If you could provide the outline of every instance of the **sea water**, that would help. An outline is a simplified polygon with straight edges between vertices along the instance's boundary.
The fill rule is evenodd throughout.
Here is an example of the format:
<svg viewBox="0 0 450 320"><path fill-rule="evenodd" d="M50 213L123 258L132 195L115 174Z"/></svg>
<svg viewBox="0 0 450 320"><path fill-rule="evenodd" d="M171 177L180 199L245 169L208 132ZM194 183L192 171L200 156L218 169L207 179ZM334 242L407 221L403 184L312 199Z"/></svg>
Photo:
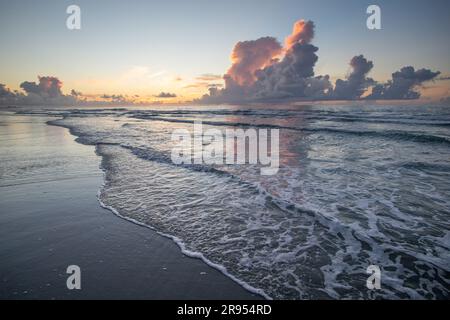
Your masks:
<svg viewBox="0 0 450 320"><path fill-rule="evenodd" d="M151 227L176 241L186 254L201 258L250 290L274 299L349 298L449 298L450 287L450 108L426 106L185 106L181 107L72 109L50 108L22 111L28 114L43 114L56 117L52 124L68 127L81 143L96 145L105 174L105 183L99 195L101 203L122 217ZM276 128L280 130L280 167L276 175L263 176L258 165L179 165L172 163L170 155L174 145L170 135L177 129L192 130L195 121L201 121L205 129L262 128ZM367 269L371 264L381 268L381 290L370 290L366 287Z"/></svg>

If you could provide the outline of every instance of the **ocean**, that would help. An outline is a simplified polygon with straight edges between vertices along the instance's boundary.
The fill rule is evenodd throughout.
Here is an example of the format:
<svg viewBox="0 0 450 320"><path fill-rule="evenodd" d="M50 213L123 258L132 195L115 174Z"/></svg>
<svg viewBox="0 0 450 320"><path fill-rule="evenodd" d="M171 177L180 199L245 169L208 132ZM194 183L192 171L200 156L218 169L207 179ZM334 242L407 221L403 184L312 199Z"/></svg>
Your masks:
<svg viewBox="0 0 450 320"><path fill-rule="evenodd" d="M105 182L98 195L102 206L131 221L148 226L175 241L185 254L202 259L251 291L272 299L408 299L449 299L450 292L450 108L435 106L281 106L202 106L130 108L38 108L23 110L18 113L51 116L50 124L69 128L80 143L94 145L102 160ZM279 129L279 171L273 175L261 175L259 164L174 164L170 157L174 146L171 136L175 129L191 130L196 121L201 121L205 129ZM372 291L366 287L367 269L372 264L381 269L381 289Z"/></svg>

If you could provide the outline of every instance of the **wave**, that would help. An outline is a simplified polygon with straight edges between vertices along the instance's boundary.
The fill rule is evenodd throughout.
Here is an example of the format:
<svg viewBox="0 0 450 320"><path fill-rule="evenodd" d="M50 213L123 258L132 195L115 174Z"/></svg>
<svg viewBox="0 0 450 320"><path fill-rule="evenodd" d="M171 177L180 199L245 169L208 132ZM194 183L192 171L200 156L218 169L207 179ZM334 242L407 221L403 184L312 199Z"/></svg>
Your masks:
<svg viewBox="0 0 450 320"><path fill-rule="evenodd" d="M346 224L335 218L326 215L319 211L306 208L282 198L270 194L264 189L259 186L243 181L238 177L226 172L206 169L200 169L203 172L214 174L224 175L225 174L239 184L258 192L264 200L266 208L275 207L284 214L283 221L293 219L297 220L302 215L306 220L318 225L322 226L326 233L320 235L322 242L325 247L331 240L329 239L341 239L344 243L343 252L355 256L360 252L362 246L366 245L372 248L368 252L371 258L375 260L381 258L376 255L382 252L395 252L396 255L402 255L409 256L415 259L423 261L441 270L448 270L448 266L443 265L442 261L416 251L406 246L400 247L393 242L391 238L385 238L382 244L372 234L368 234L356 224ZM272 295L254 284L250 285L246 281L241 279L240 273L230 273L224 265L213 262L200 251L196 251L188 250L189 239L182 239L176 235L156 229L161 234L171 239L177 243L185 254L193 257L200 258L211 266L216 268L252 292L260 294L269 299ZM166 163L168 157L161 156L160 153L152 154L152 150L147 150L140 148L134 148L122 145L121 148L125 148L141 159L152 162L155 161L169 165L173 165L170 161ZM332 288L327 288L326 292L332 297L340 297ZM142 225L142 222L129 217L125 217L129 220ZM352 261L357 265L365 262L360 261ZM328 271L336 275L340 274L335 271ZM410 291L409 294L414 298L414 292ZM200 167L195 167L194 171L198 171ZM108 170L108 166L105 165L103 169ZM341 255L337 255L339 263ZM353 264L349 269L356 268ZM309 246L313 246L315 242L313 241ZM191 167L183 167L189 169L194 169ZM275 225L278 220L273 220ZM388 259L387 255L382 259ZM116 214L121 214L116 210ZM388 260L384 262L388 265Z"/></svg>
<svg viewBox="0 0 450 320"><path fill-rule="evenodd" d="M450 165L442 164L425 163L425 162L416 161L414 162L410 162L402 163L401 166L405 168L416 170L426 171L443 172L450 172Z"/></svg>
<svg viewBox="0 0 450 320"><path fill-rule="evenodd" d="M191 110L183 109L181 110L135 110L122 114L128 116L158 116L162 117L197 116L251 116L263 118L284 118L295 117L312 120L319 120L351 122L398 123L398 124L450 126L450 114L443 114L440 111L439 116L434 116L429 113L400 114L391 112L387 113L375 114L377 110L370 110L374 112L362 111L357 111L353 110L351 113L340 110L338 111L322 110L318 109L308 110L302 109L298 110L274 109L256 109L234 110L225 109L205 110Z"/></svg>
<svg viewBox="0 0 450 320"><path fill-rule="evenodd" d="M78 136L77 141L81 143L96 145L100 150L105 145L112 145L118 148L107 148L103 150L114 150L114 154L109 155L114 159L121 159L126 154L127 159L133 162L133 169L137 157L145 161L136 162L144 168L159 168L160 166L149 165L145 162L163 164L161 172L175 172L177 176L189 176L184 169L203 173L194 175L196 179L209 179L206 181L216 181L221 185L228 182L244 195L250 194L247 190L255 193L255 199L252 194L248 199L252 204L259 204L254 208L260 208L262 212L266 212L265 206L270 209L275 208L270 214L274 212L281 215L263 216L264 220L258 216L253 217L259 222L271 222L275 225L281 220L289 223L287 230L282 229L287 237L304 233L296 231L290 226L290 220L305 228L313 223L312 231L306 231L307 236L311 236L306 243L311 247L317 246L333 259L329 268L320 269L324 272L326 288L320 289L336 299L347 295L336 289L340 286L338 279L340 273L347 274L352 276L361 272L361 268L368 262L376 263L380 262L391 267L395 265L401 273L402 268L407 268L402 262L391 257L391 255L410 258L438 269L438 279L445 278L445 272L449 271L444 256L438 254L432 255L423 252L422 247L418 251L415 245L404 242L403 237L388 233L400 230L406 225L401 224L392 226L396 218L402 219L405 217L396 212L397 208L393 206L392 211L393 220L389 216L390 212L386 212L386 217L378 217L368 209L364 212L370 216L370 230L365 229L356 219L349 223L330 212L314 203L314 199L310 199L301 205L284 194L272 194L258 183L247 181L242 177L226 170L226 167L215 167L202 164L184 164L178 165L173 163L168 153L159 151L147 145L134 146L134 137L143 135L132 130L140 129L145 130L145 134L152 133L145 127L131 121L123 125L127 118L123 117L118 124L109 119L108 125L114 124L114 130L119 130L110 133L115 138L110 141L118 141L123 143L108 143L108 130L100 130L101 135L94 130L85 130L84 119L66 122L59 120L48 123L68 128L71 133ZM241 273L239 268L235 269L224 257L229 258L224 251L222 257L212 256L210 249L200 250L195 247L195 241L185 236L177 237L184 234L175 231L171 234L172 229L156 220L147 220L153 222L148 224L141 223L147 218L134 219L138 214L139 210L134 208L133 201L128 202L128 197L132 198L131 194L125 193L122 198L127 205L122 207L114 198L118 195L105 190L105 184L98 194L101 205L110 210L120 217L155 230L151 225L158 226L159 231L170 231L158 233L173 240L186 255L201 259L206 263L220 271L250 291L261 295L267 298L274 297L279 297L281 293L264 284L258 289L258 282ZM448 139L444 137L416 132L396 131L383 131L367 130L361 131L332 128L298 128L272 124L230 123L223 121L205 120L203 124L215 126L253 128L251 127L272 128L314 133L329 133L333 135L356 135L364 137L375 137L400 141L409 141L429 143L449 143ZM295 243L302 249L285 252L276 250L266 257L262 254L257 258L267 257L267 267L273 267L275 271L280 272L278 263L285 260L295 262L296 266L300 265L297 254L314 254L313 250L309 251L303 247L304 243ZM448 172L449 168L420 161L415 161L411 157L411 161L402 162L398 161L398 166L413 170L443 170ZM129 114L126 116L142 120L193 123L193 119L180 119L176 117L167 118L145 114ZM398 289L394 287L380 295L386 297L399 297L398 292L403 293L411 297L422 297L422 295L405 288ZM241 234L247 239L254 240L255 234L253 228ZM297 291L305 291L309 288L308 284L298 280ZM251 267L261 271L264 266L258 261ZM289 283L281 285L277 282L277 289L289 289ZM284 280L283 276L274 275L273 282ZM102 162L102 168L105 174L108 170L108 164ZM103 202L101 198L102 192L110 194L111 198L105 197ZM158 136L150 142L164 143ZM366 294L355 288L354 292L360 295ZM113 166L109 173L116 174L122 170L115 172ZM147 197L137 197L136 201L141 201ZM283 241L279 248L287 249ZM103 159L109 156L107 152L102 155ZM213 263L208 257L215 261L223 264ZM180 171L175 169L171 167L181 167ZM121 210L113 209L114 204ZM271 234L267 233L267 238L271 239ZM409 274L418 272L412 269ZM345 257L352 260L349 264ZM197 250L188 250L189 246ZM131 170L132 177L137 178ZM441 289L442 295L447 292ZM385 163L387 167L393 163ZM439 283L431 285L439 287ZM391 205L388 200L385 205ZM219 243L217 248L223 248ZM242 249L248 250L251 246ZM135 216L133 210L137 210ZM409 232L410 229L403 229Z"/></svg>
<svg viewBox="0 0 450 320"><path fill-rule="evenodd" d="M175 110L157 110L153 109L141 110L129 110L125 108L109 108L107 109L64 109L66 110L57 109L22 110L14 112L17 114L31 115L62 116L60 117L72 116L76 117L93 116L124 116L139 119L179 122L189 121L188 119L179 119L186 116L201 116L205 117L212 116L225 116L252 117L272 119L275 118L288 119L293 117L304 120L332 122L366 123L395 124L414 126L442 127L445 128L450 127L450 121L444 121L450 118L450 114L441 114L437 117L426 113L417 113L413 115L408 115L391 113L378 115L370 114L366 111L354 111L351 113L339 111L321 110L317 109L311 110L260 109L231 110L227 109L201 110L191 110L187 109ZM300 128L280 126L284 129L297 130ZM246 125L246 123L242 123L239 125Z"/></svg>
<svg viewBox="0 0 450 320"><path fill-rule="evenodd" d="M425 143L433 143L450 144L450 138L442 136L411 132L394 130L384 131L372 131L368 130L362 131L339 129L326 127L318 128L305 127L301 128L269 124L254 124L242 122L227 122L219 121L201 120L202 124L214 126L249 128L259 128L287 130L314 133L324 133L341 134L365 137L376 137L394 140L398 140ZM194 124L197 120L155 117L144 115L134 116L132 118L154 121L160 121L178 123L187 123Z"/></svg>
<svg viewBox="0 0 450 320"><path fill-rule="evenodd" d="M364 123L370 123L377 124L375 123L391 124L395 124L415 126L427 126L446 127L450 127L450 122L437 121L430 121L417 119L419 121L411 121L410 119L400 120L386 119L374 118L352 117L308 117L309 120L319 120L331 122L341 122Z"/></svg>
<svg viewBox="0 0 450 320"><path fill-rule="evenodd" d="M170 234L162 232L156 229L152 226L141 222L137 220L127 216L122 215L121 213L112 206L106 204L102 201L101 196L107 182L106 177L106 173L107 169L103 165L103 160L101 168L103 172L103 183L97 194L97 198L101 206L115 214L116 216L140 226L148 228L160 235L173 241L180 249L183 254L189 257L199 259L211 267L219 271L226 276L243 287L245 289L252 293L259 295L264 298L268 300L272 300L272 297L267 294L263 289L257 288L238 278L229 272L225 266L215 263L210 260L206 257L200 252L192 251L187 249L185 242L180 238ZM107 157L105 156L100 153L101 157Z"/></svg>
<svg viewBox="0 0 450 320"><path fill-rule="evenodd" d="M345 224L334 218L326 215L319 211L301 206L287 199L284 199L269 192L261 186L241 179L240 177L228 172L206 165L175 164L171 161L170 157L153 149L146 149L122 145L119 146L125 148L141 159L161 163L172 166L179 167L190 170L215 174L228 177L233 181L253 192L259 193L265 200L268 206L273 206L290 216L300 214L306 215L319 223L330 231L332 230L336 233L351 233L353 237L361 241L368 243L375 247L378 246L375 242L366 235L364 231L355 229L354 226ZM405 249L403 253L415 256L414 252L409 252ZM430 260L429 262L441 268L443 266ZM408 168L409 163L401 165ZM402 252L403 249L395 248Z"/></svg>
<svg viewBox="0 0 450 320"><path fill-rule="evenodd" d="M237 283L250 292L259 295L268 300L272 300L272 297L266 293L263 289L257 288L240 279L229 272L225 266L213 262L206 257L200 252L188 250L184 241L178 237L167 233L162 232L149 225L127 216L122 215L121 213L112 206L108 205L101 200L101 195L107 182L106 177L107 168L105 165L106 156L98 151L98 146L102 145L119 146L129 150L139 157L146 160L169 164L173 164L167 157L160 155L153 157L144 154L140 149L113 143L102 143L95 143L96 149L96 153L102 157L101 166L103 173L103 182L101 187L98 191L97 196L100 205L104 208L110 211L120 218L150 229L162 236L172 240L180 249L182 253L189 257L200 259L211 267L219 271ZM83 144L94 145L83 137L82 132L77 130L75 126L68 125L60 122L59 120L49 121L46 124L67 128L72 135L77 136L76 141ZM187 166L185 167L198 171L214 172L220 174L228 175L232 178L232 175L220 170L215 170L212 168L200 168L202 167L197 165L191 167Z"/></svg>

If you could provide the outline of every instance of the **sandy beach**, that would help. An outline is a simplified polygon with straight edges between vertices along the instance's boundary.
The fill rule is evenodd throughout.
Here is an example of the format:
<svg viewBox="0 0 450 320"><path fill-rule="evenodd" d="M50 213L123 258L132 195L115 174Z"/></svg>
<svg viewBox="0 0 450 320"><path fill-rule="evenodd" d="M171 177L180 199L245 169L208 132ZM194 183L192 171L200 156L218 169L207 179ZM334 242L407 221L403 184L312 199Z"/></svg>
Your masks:
<svg viewBox="0 0 450 320"><path fill-rule="evenodd" d="M0 160L3 164L0 179L0 299L260 299L218 271L208 266L200 260L184 256L176 244L151 230L121 219L99 205L97 193L102 183L103 175L99 168L100 158L95 153L94 147L78 144L66 129L47 125L48 118L17 116L2 114L0 124ZM66 286L66 270L69 265L78 265L81 269L82 290L68 290Z"/></svg>

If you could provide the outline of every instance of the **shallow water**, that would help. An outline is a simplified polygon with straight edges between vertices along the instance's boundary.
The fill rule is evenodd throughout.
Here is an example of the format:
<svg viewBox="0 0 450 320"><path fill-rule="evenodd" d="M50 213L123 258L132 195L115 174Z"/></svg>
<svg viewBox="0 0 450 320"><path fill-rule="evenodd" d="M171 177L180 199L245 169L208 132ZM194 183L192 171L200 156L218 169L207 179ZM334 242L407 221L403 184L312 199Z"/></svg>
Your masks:
<svg viewBox="0 0 450 320"><path fill-rule="evenodd" d="M162 233L176 237L189 253L197 254L248 286L273 298L291 299L330 298L449 298L450 287L450 109L442 107L358 106L320 106L280 107L188 107L172 109L146 109L36 110L32 112L65 117L52 123L69 127L81 143L96 144L98 153L103 156L103 167L106 173L106 181L100 199L123 215L151 226ZM280 171L274 176L261 176L258 165L174 165L169 157L174 144L170 140L173 130L183 128L192 130L194 120L201 120L205 129L248 128L280 128ZM368 265L378 265L382 269L381 290L367 290L366 285Z"/></svg>

